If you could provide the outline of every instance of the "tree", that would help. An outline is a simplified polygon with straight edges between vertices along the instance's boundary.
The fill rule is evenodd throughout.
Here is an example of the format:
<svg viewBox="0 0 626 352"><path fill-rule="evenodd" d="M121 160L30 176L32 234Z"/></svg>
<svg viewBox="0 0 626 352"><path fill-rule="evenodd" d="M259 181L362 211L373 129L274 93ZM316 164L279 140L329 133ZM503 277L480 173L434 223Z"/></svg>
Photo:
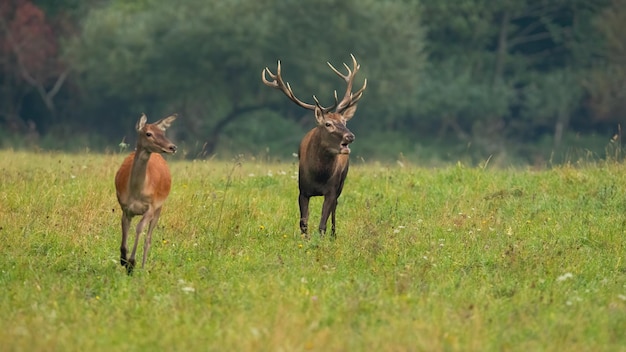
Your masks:
<svg viewBox="0 0 626 352"><path fill-rule="evenodd" d="M54 99L63 85L68 72L60 60L58 49L57 39L43 12L30 1L22 0L13 0L0 3L0 94L3 98L0 114L9 130L16 132L24 132L28 131L36 133L36 121L43 121L40 117L27 115L34 112L24 108L24 103L33 93L39 97L52 120L56 114L57 110Z"/></svg>
<svg viewBox="0 0 626 352"><path fill-rule="evenodd" d="M586 52L586 56L592 62L591 66L585 78L584 85L588 93L588 106L595 120L616 124L626 124L626 91L625 87L626 77L626 39L623 34L626 29L626 2L619 0L613 0L610 6L597 14L592 23L592 28L597 30L598 36L593 38L597 40L591 46L587 41L581 40L581 47L592 49Z"/></svg>
<svg viewBox="0 0 626 352"><path fill-rule="evenodd" d="M548 125L553 125L554 147L559 145L575 111L580 111L582 92L580 88L581 76L585 62L578 60L575 44L577 40L576 34L587 25L590 17L582 15L596 10L600 5L578 0L522 0L507 0L494 2L486 0L441 1L424 3L426 25L429 30L427 37L432 71L439 74L430 76L449 87L441 93L447 100L438 104L437 113L428 112L429 116L439 119L442 126L455 126L456 135L466 138L473 135L474 142L479 139L502 139L502 146L516 140L521 143L520 136L530 136L536 128L544 129ZM476 102L463 99L477 92L483 92L478 104L483 109L476 109ZM471 126L499 126L497 133L484 134L484 128L476 128ZM463 87L457 95L458 87ZM475 123L467 123L469 118Z"/></svg>
<svg viewBox="0 0 626 352"><path fill-rule="evenodd" d="M562 142L564 134L569 125L571 117L575 109L579 107L583 94L582 84L580 75L564 69L562 70L553 70L552 72L535 77L529 85L524 90L524 101L522 115L526 120L531 122L536 126L540 126L551 123L554 131L553 145L554 149L558 149Z"/></svg>
<svg viewBox="0 0 626 352"><path fill-rule="evenodd" d="M323 102L329 102L335 89L342 90L341 81L326 67L325 61L333 62L337 67L353 53L363 65L361 79L367 77L370 83L363 102L369 108L362 110L354 124L373 125L383 121L387 124L410 106L418 103L401 98L403 93L416 86L423 57L417 3L413 1L337 0L312 1L247 0L223 2L146 0L132 3L115 1L93 11L85 18L81 36L68 46L67 54L75 68L89 106L90 116L101 114L104 106L117 112L111 128L119 129L127 125L120 116L156 111L160 114L177 110L182 116L178 128L177 140L200 141L206 154L211 154L225 138L241 138L228 134L232 125L248 123L255 118L255 127L277 131L275 140L292 139L294 124L299 124L304 112L285 101L284 97L262 85L259 74L264 67L275 65L277 59L282 59L286 77L300 96L317 94ZM281 115L282 125L274 125L263 122ZM393 50L401 46L404 51L400 56ZM312 118L307 115L306 125L313 126Z"/></svg>

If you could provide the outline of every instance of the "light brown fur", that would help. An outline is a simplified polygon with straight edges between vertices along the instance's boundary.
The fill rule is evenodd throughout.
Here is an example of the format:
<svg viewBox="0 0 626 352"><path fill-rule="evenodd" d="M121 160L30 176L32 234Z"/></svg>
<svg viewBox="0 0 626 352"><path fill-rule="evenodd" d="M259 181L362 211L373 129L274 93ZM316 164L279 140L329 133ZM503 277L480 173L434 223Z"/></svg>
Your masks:
<svg viewBox="0 0 626 352"><path fill-rule="evenodd" d="M139 237L146 225L148 225L148 231L145 239L142 262L144 267L151 242L152 233L158 222L162 207L168 196L171 188L171 175L167 163L160 153L174 153L177 147L165 137L164 132L175 119L176 115L162 119L153 124L147 124L145 115L142 115L136 126L138 140L136 150L126 157L115 176L116 195L122 211L122 243L120 249L120 264L127 268L129 275L133 270ZM127 242L128 232L132 218L138 215L143 215L136 228L136 235L131 255L127 258L128 247Z"/></svg>

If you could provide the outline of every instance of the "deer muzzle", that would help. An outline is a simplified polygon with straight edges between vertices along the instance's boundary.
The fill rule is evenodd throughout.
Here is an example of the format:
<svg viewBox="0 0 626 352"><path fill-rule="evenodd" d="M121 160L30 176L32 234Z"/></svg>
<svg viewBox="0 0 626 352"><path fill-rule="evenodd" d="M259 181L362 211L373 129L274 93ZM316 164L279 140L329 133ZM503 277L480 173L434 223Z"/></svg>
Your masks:
<svg viewBox="0 0 626 352"><path fill-rule="evenodd" d="M343 135L342 141L340 145L340 154L350 154L350 150L349 145L351 143L355 140L355 136L352 132L348 132Z"/></svg>
<svg viewBox="0 0 626 352"><path fill-rule="evenodd" d="M173 144L171 144L163 151L169 154L175 154L177 150L177 146Z"/></svg>

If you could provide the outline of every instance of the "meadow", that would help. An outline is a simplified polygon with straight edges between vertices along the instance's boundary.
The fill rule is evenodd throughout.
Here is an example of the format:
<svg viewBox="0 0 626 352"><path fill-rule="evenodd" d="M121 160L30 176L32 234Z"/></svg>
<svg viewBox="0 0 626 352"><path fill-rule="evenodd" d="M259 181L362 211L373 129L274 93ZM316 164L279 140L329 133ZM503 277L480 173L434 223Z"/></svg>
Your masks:
<svg viewBox="0 0 626 352"><path fill-rule="evenodd" d="M173 180L172 191L162 213L145 269L137 268L131 277L119 264L120 214L112 181L124 154L29 152L0 150L0 345L3 351L593 351L626 351L626 164L606 161L572 164L544 169L468 167L461 164L425 168L418 165L365 163L354 159L338 207L336 240L316 235L306 242L298 230L296 160L279 163L251 158L228 161L169 159ZM310 228L316 228L321 209L321 198L312 198Z"/></svg>

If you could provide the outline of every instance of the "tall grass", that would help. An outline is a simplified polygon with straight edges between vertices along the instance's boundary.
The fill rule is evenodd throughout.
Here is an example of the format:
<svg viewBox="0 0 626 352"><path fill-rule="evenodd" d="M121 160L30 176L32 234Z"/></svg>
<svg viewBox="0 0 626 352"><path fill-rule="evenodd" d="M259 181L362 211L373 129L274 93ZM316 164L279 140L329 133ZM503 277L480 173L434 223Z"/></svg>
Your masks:
<svg viewBox="0 0 626 352"><path fill-rule="evenodd" d="M353 163L338 209L336 241L316 236L305 242L298 231L296 164L239 159L234 162L169 160L174 183L154 236L146 267L128 276L119 264L120 216L112 180L124 155L33 153L0 150L0 288L0 345L3 351L87 350L92 351L200 350L337 351L487 351L491 350L598 351L626 350L626 198L626 166L611 161L585 166L566 166L545 170L470 168L460 165L438 168ZM322 198L312 199L310 225L315 229L320 215Z"/></svg>

